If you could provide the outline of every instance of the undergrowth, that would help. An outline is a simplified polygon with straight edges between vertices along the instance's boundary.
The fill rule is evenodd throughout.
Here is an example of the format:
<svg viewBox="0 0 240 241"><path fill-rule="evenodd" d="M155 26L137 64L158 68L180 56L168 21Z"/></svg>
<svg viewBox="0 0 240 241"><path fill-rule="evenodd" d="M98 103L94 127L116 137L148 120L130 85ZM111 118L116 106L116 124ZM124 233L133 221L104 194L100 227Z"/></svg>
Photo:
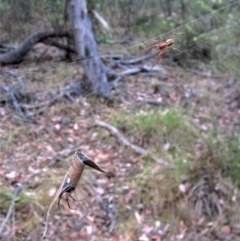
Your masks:
<svg viewBox="0 0 240 241"><path fill-rule="evenodd" d="M211 220L216 218L232 203L231 213L236 206L232 200L234 191L234 187L240 184L239 167L240 169L240 150L237 138L229 137L225 134L220 135L216 127L208 133L202 134L200 130L190 121L190 116L182 110L174 108L160 110L146 109L148 110L124 111L115 113L110 118L111 123L121 130L125 136L131 136L131 140L136 144L150 146L153 153L157 153L161 158L174 164L175 168L166 170L160 167L154 162L147 157L144 160L142 170L129 178L131 189L135 190L135 195L131 202L138 212L142 215L146 217L150 215L154 216L155 220L160 220L166 223L176 224L182 220L186 223L191 223L193 215L198 215L199 218L205 216ZM122 207L119 216L119 220L126 219L131 211ZM185 193L179 190L180 184L188 186ZM224 201L224 205L218 202L220 200ZM202 191L203 195L198 196ZM198 209L201 203L202 208ZM130 225L130 228L135 225Z"/></svg>
<svg viewBox="0 0 240 241"><path fill-rule="evenodd" d="M0 193L0 199L1 211L2 213L6 213L12 199L12 195L13 195L9 189L1 188ZM22 192L18 195L16 200L15 203L15 208L16 210L20 210L23 206L33 201L34 200L31 196L27 195Z"/></svg>

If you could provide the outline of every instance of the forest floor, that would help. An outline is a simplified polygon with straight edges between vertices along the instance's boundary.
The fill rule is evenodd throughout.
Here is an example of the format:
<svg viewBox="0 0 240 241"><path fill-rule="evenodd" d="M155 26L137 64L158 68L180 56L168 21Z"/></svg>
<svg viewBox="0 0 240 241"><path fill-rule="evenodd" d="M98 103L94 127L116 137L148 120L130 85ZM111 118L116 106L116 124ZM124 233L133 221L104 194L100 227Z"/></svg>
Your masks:
<svg viewBox="0 0 240 241"><path fill-rule="evenodd" d="M228 240L240 241L240 223L239 186L224 176L222 166L218 169L217 160L225 157L224 151L228 148L227 141L239 135L240 111L240 83L227 74L213 77L208 73L195 73L178 68L172 68L163 65L163 74L168 77L161 81L156 77L134 75L124 78L113 92L116 102L109 104L90 95L84 97L74 96L74 103L64 98L49 106L37 115L29 104L28 113L34 113L27 122L21 119L18 112L9 105L1 105L0 110L1 121L0 200L0 224L5 218L13 196L13 192L28 176L32 177L16 198L11 215L4 228L2 235L3 240L41 240L48 207L67 170L74 152L80 149L109 173L105 174L87 169L80 181L74 195L78 201L70 204L75 210L69 209L67 203L62 199L59 210L56 204L51 213L47 240L109 240L128 241L133 240L150 241L169 241L173 240L196 241ZM81 77L82 73L77 64L62 64L49 68L39 66L12 69L16 74L22 77L28 92L49 90L55 86L63 86L73 80ZM148 155L140 155L130 146L124 145L119 138L110 131L109 127L113 127L131 143L148 150ZM33 103L38 106L53 97L50 93L41 103ZM164 167L158 160L172 164L171 168ZM98 125L100 120L109 126L106 127ZM235 160L237 165L239 169L239 160ZM9 77L2 77L7 82ZM202 193L204 198L197 197ZM201 185L205 186L199 191Z"/></svg>

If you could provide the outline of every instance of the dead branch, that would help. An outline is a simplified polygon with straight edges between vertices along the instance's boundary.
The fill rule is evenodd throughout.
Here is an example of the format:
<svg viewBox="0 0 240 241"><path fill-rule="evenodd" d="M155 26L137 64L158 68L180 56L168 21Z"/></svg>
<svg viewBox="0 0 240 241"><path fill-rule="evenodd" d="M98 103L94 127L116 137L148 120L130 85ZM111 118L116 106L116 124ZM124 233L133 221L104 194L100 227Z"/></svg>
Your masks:
<svg viewBox="0 0 240 241"><path fill-rule="evenodd" d="M8 93L8 100L1 100L1 102L10 102L19 113L21 117L24 117L22 118L26 119L22 111L18 100L19 98L22 94L23 93L21 93L14 88L12 87L4 86L0 86L0 90L1 89L7 93Z"/></svg>
<svg viewBox="0 0 240 241"><path fill-rule="evenodd" d="M7 214L0 227L0 238L1 238L3 230L6 224L11 216L13 209L15 204L16 198L21 191L24 185L28 184L30 180L41 173L42 172L38 171L30 175L25 179L24 180L23 182L17 184L19 185L15 188L15 189L13 193L11 203L8 209L8 210Z"/></svg>
<svg viewBox="0 0 240 241"><path fill-rule="evenodd" d="M151 69L151 67L146 65L140 66L134 68L130 68L119 63L117 63L117 66L122 68L125 69L121 72L114 72L108 73L116 77L115 78L113 85L113 86L116 90L118 84L123 78L125 76L130 75L134 75L139 73L142 75L148 75L158 77L161 79L166 80L167 78L167 76L162 74L161 73L164 69L163 67L154 66L152 70ZM155 71L160 72L160 73L154 73L151 71Z"/></svg>
<svg viewBox="0 0 240 241"><path fill-rule="evenodd" d="M122 76L118 76L113 82L113 86L115 90L116 89L118 84L118 82L120 82L121 81L123 77Z"/></svg>
<svg viewBox="0 0 240 241"><path fill-rule="evenodd" d="M0 104L6 105L6 104L10 103L23 119L25 121L31 121L28 118L38 115L42 113L49 107L55 104L64 100L67 100L73 103L75 101L74 98L76 96L82 96L83 92L81 84L81 81L78 79L72 82L67 83L63 86L59 87L55 87L50 89L33 93L26 93L17 89L13 87L5 86L0 85L0 89L7 93L7 97L0 98ZM34 105L28 103L33 100L39 104Z"/></svg>
<svg viewBox="0 0 240 241"><path fill-rule="evenodd" d="M118 76L120 76L133 75L138 73L141 72L141 67L134 67L136 68L127 69L119 73L118 72Z"/></svg>
<svg viewBox="0 0 240 241"><path fill-rule="evenodd" d="M11 51L9 50L13 50L17 48L17 46L13 44L8 44L0 43L0 53L5 53Z"/></svg>
<svg viewBox="0 0 240 241"><path fill-rule="evenodd" d="M9 52L2 54L0 54L0 64L8 65L9 64L15 64L21 62L24 57L27 53L36 43L41 42L42 42L47 39L53 37L71 37L71 34L67 31L55 31L52 30L48 31L43 31L37 32L32 34L28 37L15 49L13 49Z"/></svg>
<svg viewBox="0 0 240 241"><path fill-rule="evenodd" d="M66 51L67 52L76 54L76 51L74 47L62 44L58 42L51 39L46 39L48 40L42 41L47 45L53 46Z"/></svg>
<svg viewBox="0 0 240 241"><path fill-rule="evenodd" d="M25 86L21 77L14 73L13 71L8 70L5 72L9 75L15 77L13 78L17 78L16 79L20 85L23 90L25 87Z"/></svg>
<svg viewBox="0 0 240 241"><path fill-rule="evenodd" d="M95 121L95 125L98 126L103 127L109 130L111 134L115 136L122 145L129 147L138 154L146 156L148 156L157 163L166 167L170 167L170 164L163 160L153 155L147 150L137 145L130 143L115 127L105 122L101 121Z"/></svg>
<svg viewBox="0 0 240 241"><path fill-rule="evenodd" d="M119 73L116 74L119 76L133 75L141 72L144 72L157 71L161 72L165 69L162 67L158 66L154 66L151 71L151 66L145 65L137 67L133 68L130 68L123 71Z"/></svg>
<svg viewBox="0 0 240 241"><path fill-rule="evenodd" d="M27 97L24 92L25 85L24 84L22 78L13 72L14 71L7 70L4 74L11 76L12 76L16 79L20 86L21 91L20 91L13 87L6 86L0 85L0 89L1 89L8 94L7 98L2 98L0 99L0 103L11 103L20 114L20 115L24 115L23 114L21 110L20 105L18 102L22 99L20 98L25 98Z"/></svg>
<svg viewBox="0 0 240 241"><path fill-rule="evenodd" d="M103 27L104 29L110 33L112 32L111 28L108 23L97 11L98 10L92 10L93 15L99 22Z"/></svg>
<svg viewBox="0 0 240 241"><path fill-rule="evenodd" d="M156 71L161 72L165 70L165 67L161 65L157 66L154 66L152 69L152 66L147 65L143 65L142 67L143 73L144 71L147 72Z"/></svg>
<svg viewBox="0 0 240 241"><path fill-rule="evenodd" d="M157 101L153 99L138 99L135 101L139 104L137 105L146 104L158 106L162 106L165 104L159 101Z"/></svg>

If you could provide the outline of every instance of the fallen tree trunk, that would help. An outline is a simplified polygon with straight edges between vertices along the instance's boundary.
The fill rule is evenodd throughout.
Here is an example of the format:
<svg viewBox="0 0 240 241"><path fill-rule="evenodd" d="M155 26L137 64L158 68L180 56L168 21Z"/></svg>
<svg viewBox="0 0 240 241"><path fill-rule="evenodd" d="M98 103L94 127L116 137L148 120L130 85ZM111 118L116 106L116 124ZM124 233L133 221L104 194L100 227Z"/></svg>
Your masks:
<svg viewBox="0 0 240 241"><path fill-rule="evenodd" d="M0 64L6 65L11 64L15 64L21 62L26 54L27 54L29 50L31 50L34 45L39 42L43 42L47 39L51 37L70 37L71 35L69 32L65 31L55 31L51 30L53 31L43 31L34 33L25 39L17 48L13 49L9 52L3 53L5 54L0 54Z"/></svg>

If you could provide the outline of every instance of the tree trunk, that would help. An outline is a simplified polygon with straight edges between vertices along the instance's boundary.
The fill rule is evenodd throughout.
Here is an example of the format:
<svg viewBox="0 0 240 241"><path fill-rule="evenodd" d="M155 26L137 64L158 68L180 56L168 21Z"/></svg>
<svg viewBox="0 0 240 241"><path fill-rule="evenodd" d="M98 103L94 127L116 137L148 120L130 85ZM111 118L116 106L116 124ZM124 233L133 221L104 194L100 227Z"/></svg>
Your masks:
<svg viewBox="0 0 240 241"><path fill-rule="evenodd" d="M69 5L68 6L68 13L71 26L74 37L75 45L77 52L78 58L80 59L85 72L86 81L89 86L93 92L102 97L107 98L111 97L111 93L108 81L106 68L101 59L98 51L97 44L94 37L91 21L88 15L88 12L85 0L67 0Z"/></svg>

